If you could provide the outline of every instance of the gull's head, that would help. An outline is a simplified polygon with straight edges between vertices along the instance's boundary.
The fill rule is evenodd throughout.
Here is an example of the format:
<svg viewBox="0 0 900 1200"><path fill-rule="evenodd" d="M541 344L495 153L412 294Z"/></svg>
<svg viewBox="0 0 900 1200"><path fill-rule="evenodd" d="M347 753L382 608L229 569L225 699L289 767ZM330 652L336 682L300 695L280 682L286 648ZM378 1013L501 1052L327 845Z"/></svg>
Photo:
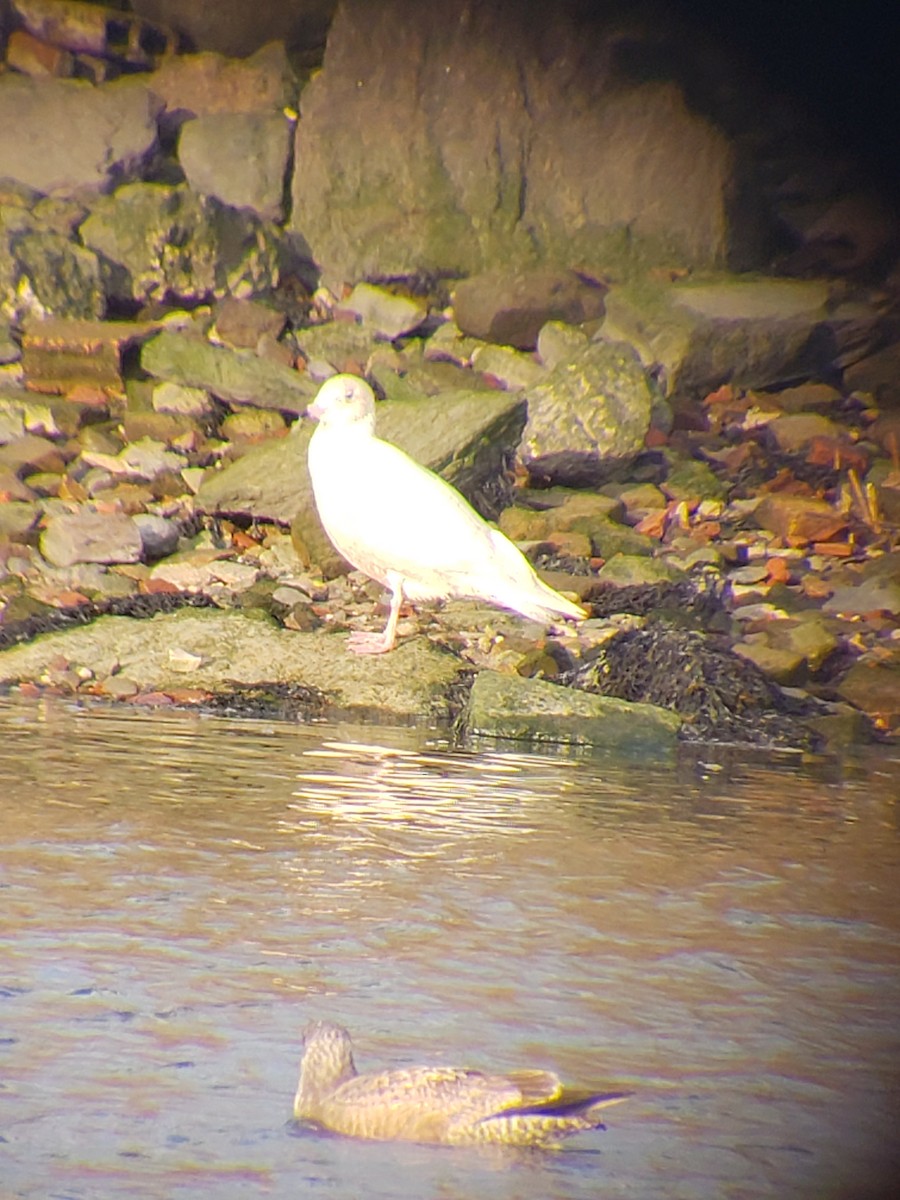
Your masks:
<svg viewBox="0 0 900 1200"><path fill-rule="evenodd" d="M360 426L374 429L375 398L371 388L362 378L349 374L339 374L328 379L321 387L313 403L308 406L306 413L319 421L321 425L331 428L344 427L351 428Z"/></svg>

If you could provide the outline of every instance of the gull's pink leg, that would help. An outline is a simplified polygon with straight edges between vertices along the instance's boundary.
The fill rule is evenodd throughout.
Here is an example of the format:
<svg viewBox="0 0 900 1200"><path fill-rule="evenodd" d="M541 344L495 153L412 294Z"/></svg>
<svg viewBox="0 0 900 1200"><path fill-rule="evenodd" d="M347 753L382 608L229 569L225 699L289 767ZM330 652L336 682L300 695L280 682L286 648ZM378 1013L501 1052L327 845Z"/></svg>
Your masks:
<svg viewBox="0 0 900 1200"><path fill-rule="evenodd" d="M396 639L396 633L403 596L402 578L391 573L388 577L388 584L391 588L391 601L389 617L385 628L381 634L377 634L360 631L355 631L350 634L347 645L348 651L357 654L375 655L389 652L393 649Z"/></svg>

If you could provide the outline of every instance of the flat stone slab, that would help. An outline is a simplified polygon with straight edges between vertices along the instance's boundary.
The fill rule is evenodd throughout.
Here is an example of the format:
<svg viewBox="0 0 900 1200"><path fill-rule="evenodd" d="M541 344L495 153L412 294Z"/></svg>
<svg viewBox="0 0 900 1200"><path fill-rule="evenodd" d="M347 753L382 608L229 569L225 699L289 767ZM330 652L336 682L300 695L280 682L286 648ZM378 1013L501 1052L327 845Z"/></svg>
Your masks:
<svg viewBox="0 0 900 1200"><path fill-rule="evenodd" d="M529 679L483 671L475 679L465 716L465 728L468 735L532 742L545 742L592 746L618 750L666 753L674 748L682 720L675 714L657 706L595 695L536 679Z"/></svg>
<svg viewBox="0 0 900 1200"><path fill-rule="evenodd" d="M97 388L110 395L117 396L124 393L122 373L122 355L129 347L153 337L160 329L156 322L134 322L79 319L55 316L27 322L22 339L22 361L29 387L36 391L51 393L65 393L81 383Z"/></svg>
<svg viewBox="0 0 900 1200"><path fill-rule="evenodd" d="M122 513L102 513L82 506L77 512L56 514L50 518L41 537L41 552L54 566L67 567L77 563L133 563L140 560L142 553L142 540L139 527L134 519Z"/></svg>
<svg viewBox="0 0 900 1200"><path fill-rule="evenodd" d="M204 390L231 404L246 404L254 407L276 409L298 414L304 412L319 386L303 374L251 352L214 345L202 338L171 331L162 331L142 346L141 367L156 379Z"/></svg>
<svg viewBox="0 0 900 1200"><path fill-rule="evenodd" d="M832 308L830 285L823 280L747 279L737 276L721 276L702 283L683 283L671 285L629 284L612 287L606 297L606 315L600 336L608 340L625 340L637 350L645 367L655 367L672 403L700 398L727 382L744 388L764 388L794 377L816 376L828 367L850 331L877 325L878 317L874 310L865 315L847 305Z"/></svg>
<svg viewBox="0 0 900 1200"><path fill-rule="evenodd" d="M186 609L145 620L107 616L89 625L42 636L34 642L0 652L0 684L39 679L60 657L75 667L88 666L98 680L113 675L131 680L142 691L182 690L187 687L221 692L234 683L294 683L320 690L331 709L367 715L377 711L380 715L405 720L447 716L446 694L465 664L436 648L425 638L410 639L388 655L362 658L346 652L346 636L285 631L258 615L234 611ZM186 674L185 663L194 667Z"/></svg>

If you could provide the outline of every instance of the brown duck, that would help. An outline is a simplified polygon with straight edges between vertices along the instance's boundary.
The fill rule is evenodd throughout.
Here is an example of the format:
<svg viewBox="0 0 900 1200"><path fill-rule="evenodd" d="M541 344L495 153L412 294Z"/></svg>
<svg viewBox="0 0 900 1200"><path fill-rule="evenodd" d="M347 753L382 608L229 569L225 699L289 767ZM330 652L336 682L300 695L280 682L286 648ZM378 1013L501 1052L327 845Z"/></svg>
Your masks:
<svg viewBox="0 0 900 1200"><path fill-rule="evenodd" d="M345 1029L327 1022L313 1022L303 1031L304 1047L298 1088L294 1102L294 1116L338 1133L361 1138L448 1144L494 1143L503 1145L548 1147L579 1131L604 1128L598 1111L625 1098L629 1093L566 1093L558 1077L552 1072L534 1069L495 1074L454 1067L413 1067L359 1075L353 1062L351 1038Z"/></svg>

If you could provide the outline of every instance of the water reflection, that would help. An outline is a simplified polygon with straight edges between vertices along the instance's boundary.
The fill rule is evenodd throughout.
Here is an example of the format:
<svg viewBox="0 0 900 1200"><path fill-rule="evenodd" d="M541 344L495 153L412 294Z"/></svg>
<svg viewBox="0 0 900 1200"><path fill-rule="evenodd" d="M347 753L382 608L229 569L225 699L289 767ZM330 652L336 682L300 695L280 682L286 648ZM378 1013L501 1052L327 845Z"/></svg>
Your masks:
<svg viewBox="0 0 900 1200"><path fill-rule="evenodd" d="M611 760L513 753L463 754L412 730L281 726L7 703L0 710L0 938L0 1178L11 1195L75 1197L402 1196L854 1196L892 1167L900 1044L900 919L896 906L898 761L888 752L849 764L684 759L665 768ZM551 1067L574 1082L633 1090L636 1097L609 1113L609 1132L583 1137L556 1156L493 1158L477 1151L359 1144L311 1133L289 1123L301 1027L314 1016L329 1016L350 1027L365 1066L427 1061L507 1068L529 1064Z"/></svg>

